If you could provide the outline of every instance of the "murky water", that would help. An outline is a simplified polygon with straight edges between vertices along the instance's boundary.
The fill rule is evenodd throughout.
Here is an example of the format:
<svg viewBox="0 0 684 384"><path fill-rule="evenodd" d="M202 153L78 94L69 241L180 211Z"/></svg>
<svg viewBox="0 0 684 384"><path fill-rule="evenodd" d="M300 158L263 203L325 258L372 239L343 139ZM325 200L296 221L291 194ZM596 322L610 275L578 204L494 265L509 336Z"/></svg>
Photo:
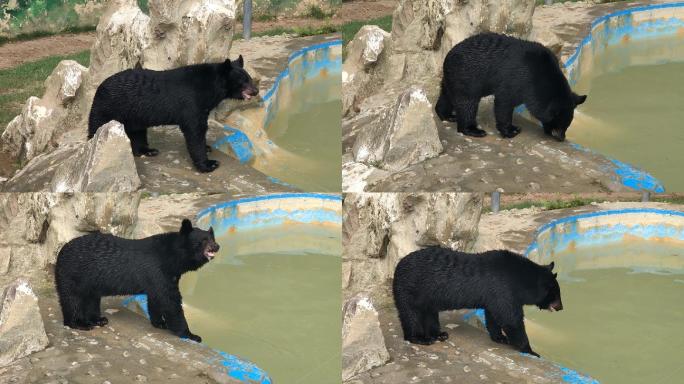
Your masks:
<svg viewBox="0 0 684 384"><path fill-rule="evenodd" d="M569 140L617 159L640 167L659 179L670 193L684 191L681 166L684 162L684 130L682 124L684 118L684 71L684 57L677 46L684 46L678 38L631 43L623 47L612 48L596 58L591 73L583 73L576 87L576 91L589 94L588 101L577 110L573 124L567 133Z"/></svg>
<svg viewBox="0 0 684 384"><path fill-rule="evenodd" d="M674 246L652 242L639 241L619 246L587 248L558 254L554 258L560 270L559 281L561 286L564 308L561 312L551 313L530 307L526 308L526 324L532 347L545 358L590 375L604 384L620 384L643 383L662 384L680 382L684 376L681 363L684 353L684 267L684 245ZM637 268L621 268L583 269L601 260L604 255L615 260L621 255L625 266L632 264ZM671 260L676 269L668 269L664 262L652 264L649 260Z"/></svg>
<svg viewBox="0 0 684 384"><path fill-rule="evenodd" d="M341 342L340 338L341 320L341 242L339 229L300 224L290 224L277 229L241 231L216 238L222 249L217 258L195 273L190 273L183 277L180 285L191 330L203 337L203 341L210 346L252 361L269 374L275 383L339 383L341 375Z"/></svg>
<svg viewBox="0 0 684 384"><path fill-rule="evenodd" d="M340 116L342 105L339 96L341 92L341 84L339 76L330 76L306 82L297 89L292 91L287 108L279 111L266 129L271 140L281 148L301 157L301 161L282 164L271 164L267 173L285 182L296 186L305 191L326 192L341 191L341 125Z"/></svg>

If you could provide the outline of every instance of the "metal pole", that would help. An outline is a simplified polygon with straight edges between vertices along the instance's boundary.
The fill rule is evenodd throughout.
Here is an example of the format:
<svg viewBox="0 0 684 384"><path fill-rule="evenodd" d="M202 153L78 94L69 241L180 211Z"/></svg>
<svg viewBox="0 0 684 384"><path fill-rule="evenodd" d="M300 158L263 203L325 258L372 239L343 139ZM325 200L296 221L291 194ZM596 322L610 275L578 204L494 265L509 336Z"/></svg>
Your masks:
<svg viewBox="0 0 684 384"><path fill-rule="evenodd" d="M650 192L648 191L643 191L642 194L641 202L649 202L650 198Z"/></svg>
<svg viewBox="0 0 684 384"><path fill-rule="evenodd" d="M493 213L498 213L500 209L500 192L498 191L493 191L491 197L491 209Z"/></svg>
<svg viewBox="0 0 684 384"><path fill-rule="evenodd" d="M248 40L251 38L252 14L252 0L244 0L243 9L243 39Z"/></svg>

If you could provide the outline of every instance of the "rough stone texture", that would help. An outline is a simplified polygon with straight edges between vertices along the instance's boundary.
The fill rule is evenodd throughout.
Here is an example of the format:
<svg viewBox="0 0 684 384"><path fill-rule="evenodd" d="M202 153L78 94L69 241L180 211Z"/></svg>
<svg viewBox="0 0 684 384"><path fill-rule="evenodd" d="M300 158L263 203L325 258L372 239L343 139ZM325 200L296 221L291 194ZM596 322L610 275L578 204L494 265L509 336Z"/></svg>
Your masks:
<svg viewBox="0 0 684 384"><path fill-rule="evenodd" d="M361 100L370 92L371 88L370 84L373 77L369 74L377 62L385 57L387 51L386 46L389 42L390 34L375 25L368 25L362 27L356 34L352 40L346 47L346 58L343 64L342 82L345 88L342 99L343 103L342 114L344 116L357 107L357 100Z"/></svg>
<svg viewBox="0 0 684 384"><path fill-rule="evenodd" d="M130 142L121 123L112 121L99 128L97 132L91 140L56 170L51 186L52 192L128 192L137 190L141 185L136 166L130 147Z"/></svg>
<svg viewBox="0 0 684 384"><path fill-rule="evenodd" d="M459 250L468 250L475 243L483 199L482 194L456 193L359 193L345 195L343 209L343 285L345 298L361 291L373 292L391 278L395 267L399 260L409 253L423 247L437 245Z"/></svg>
<svg viewBox="0 0 684 384"><path fill-rule="evenodd" d="M380 366L386 363L390 357L385 344L378 318L378 313L374 307L370 298L363 294L358 294L345 302L343 309L342 342L342 380L346 381L355 376L372 368Z"/></svg>
<svg viewBox="0 0 684 384"><path fill-rule="evenodd" d="M38 300L27 280L23 279L18 279L5 288L3 294L0 298L0 367L5 366L20 358L44 349L48 344L48 340L38 306Z"/></svg>
<svg viewBox="0 0 684 384"><path fill-rule="evenodd" d="M409 166L437 156L443 149L439 139L437 128L433 116L432 105L428 100L423 90L416 87L412 87L401 94L393 109L382 115L376 120L377 124L369 126L358 135L353 148L354 157L356 161L374 165L379 168L395 171L399 171Z"/></svg>
<svg viewBox="0 0 684 384"><path fill-rule="evenodd" d="M140 198L140 193L74 194L32 193L0 194L0 231L3 235L0 239L0 273L0 277L9 278L25 275L44 268L50 263L54 263L59 249L68 241L77 236L93 231L98 231L125 236L131 233L137 218L137 209Z"/></svg>
<svg viewBox="0 0 684 384"><path fill-rule="evenodd" d="M68 109L79 91L84 73L87 73L87 69L74 61L64 60L59 63L45 82L46 89L42 98L32 96L27 101L20 115L16 116L8 125L0 138L0 150L8 153L22 163L29 161L40 154L51 151L58 146L59 135L70 128L67 121Z"/></svg>

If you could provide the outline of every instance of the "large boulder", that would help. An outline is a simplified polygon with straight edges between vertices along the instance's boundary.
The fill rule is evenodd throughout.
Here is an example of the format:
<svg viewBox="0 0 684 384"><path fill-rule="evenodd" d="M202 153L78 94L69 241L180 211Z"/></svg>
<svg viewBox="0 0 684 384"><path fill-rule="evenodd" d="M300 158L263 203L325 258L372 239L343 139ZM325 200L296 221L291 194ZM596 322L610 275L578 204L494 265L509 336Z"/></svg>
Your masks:
<svg viewBox="0 0 684 384"><path fill-rule="evenodd" d="M364 294L358 294L345 302L343 309L342 342L342 380L346 381L361 373L382 365L389 361L390 357L385 344L378 317L378 313L374 307L369 296Z"/></svg>
<svg viewBox="0 0 684 384"><path fill-rule="evenodd" d="M469 250L474 244L477 238L479 220L483 202L483 195L476 193L358 193L345 196L343 208L343 287L346 295L362 291L374 292L376 288L383 287L392 276L397 263L410 252L429 246L442 246L457 250Z"/></svg>
<svg viewBox="0 0 684 384"><path fill-rule="evenodd" d="M437 60L440 65L450 49L465 38L481 32L494 32L526 38L532 29L532 18L536 0L484 0L462 1L422 0L401 0L393 15L392 38L396 49L400 51L413 52L426 50L439 52Z"/></svg>
<svg viewBox="0 0 684 384"><path fill-rule="evenodd" d="M127 192L137 190L141 184L131 150L130 141L125 132L123 125L116 121L112 121L99 128L97 132L87 145L83 146L69 160L64 162L56 171L51 184L51 190L55 192Z"/></svg>
<svg viewBox="0 0 684 384"><path fill-rule="evenodd" d="M48 344L48 340L38 305L38 300L26 279L18 279L5 288L0 299L0 367L8 365L14 361L30 354L44 349Z"/></svg>
<svg viewBox="0 0 684 384"><path fill-rule="evenodd" d="M42 98L32 96L27 101L22 110L21 114L15 117L7 126L0 139L0 149L8 153L22 163L26 163L42 153L49 152L57 148L60 134L70 128L66 118L69 116L68 109L78 93L81 86L83 76L87 69L76 62L71 60L64 60L59 63L45 82L46 89Z"/></svg>
<svg viewBox="0 0 684 384"><path fill-rule="evenodd" d="M380 60L387 54L390 34L375 25L366 25L359 30L346 48L346 58L343 65L342 81L345 91L342 98L343 104L343 116L355 111L357 100L361 100L367 96L372 90L371 81L376 77L371 74L376 64Z"/></svg>
<svg viewBox="0 0 684 384"><path fill-rule="evenodd" d="M433 114L433 108L424 91L416 87L411 87L401 94L393 108L385 111L385 115L375 120L374 124L361 131L354 142L353 152L355 161L361 162L391 171L399 171L409 166L437 156L443 149Z"/></svg>

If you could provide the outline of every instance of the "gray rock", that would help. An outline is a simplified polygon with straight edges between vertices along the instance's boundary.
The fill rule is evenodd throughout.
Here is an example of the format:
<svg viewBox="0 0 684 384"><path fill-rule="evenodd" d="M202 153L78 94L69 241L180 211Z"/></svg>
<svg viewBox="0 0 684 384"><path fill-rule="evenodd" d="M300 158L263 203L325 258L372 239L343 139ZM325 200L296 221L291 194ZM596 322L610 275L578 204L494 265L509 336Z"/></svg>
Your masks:
<svg viewBox="0 0 684 384"><path fill-rule="evenodd" d="M386 170L397 171L404 169L409 166L437 156L443 149L433 115L432 106L423 90L416 87L411 87L400 95L393 109L386 111L386 115L376 120L375 124L368 127L359 133L354 144L353 151L355 161L373 165Z"/></svg>
<svg viewBox="0 0 684 384"><path fill-rule="evenodd" d="M56 171L51 183L51 190L55 192L127 192L137 190L141 184L131 150L130 143L123 126L119 122L111 121L98 129L94 137L84 146L79 149L69 160L64 162Z"/></svg>
<svg viewBox="0 0 684 384"><path fill-rule="evenodd" d="M42 350L49 344L38 305L38 300L26 279L18 279L5 288L0 300L0 367L8 365L14 361L35 352Z"/></svg>
<svg viewBox="0 0 684 384"><path fill-rule="evenodd" d="M346 381L361 373L382 365L389 361L390 357L385 345L378 317L378 313L375 309L369 296L364 294L359 294L345 302L343 310L342 341L342 380Z"/></svg>

